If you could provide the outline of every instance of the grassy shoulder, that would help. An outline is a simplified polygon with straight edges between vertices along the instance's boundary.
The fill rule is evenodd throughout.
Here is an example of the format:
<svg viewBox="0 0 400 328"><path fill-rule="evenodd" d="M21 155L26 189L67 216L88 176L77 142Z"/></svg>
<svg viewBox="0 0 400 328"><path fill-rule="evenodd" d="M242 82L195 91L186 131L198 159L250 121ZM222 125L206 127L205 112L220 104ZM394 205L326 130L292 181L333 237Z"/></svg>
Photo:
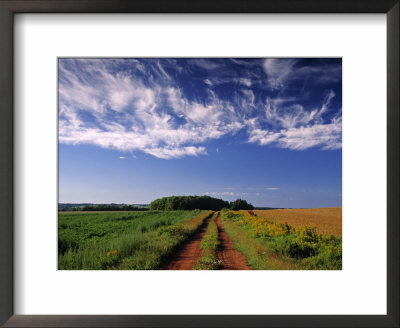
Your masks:
<svg viewBox="0 0 400 328"><path fill-rule="evenodd" d="M212 213L212 211L157 211L122 213L95 213L59 215L59 246L58 265L59 269L76 270L129 269L133 270L156 269L160 266L164 258L170 255L173 250L190 236Z"/></svg>
<svg viewBox="0 0 400 328"><path fill-rule="evenodd" d="M275 222L257 216L253 213L249 213L229 211L224 211L221 218L225 229L234 242L237 249L244 253L249 263L254 269L271 270L319 269L340 270L342 267L342 242L341 237L319 235L314 227L307 226L293 227L287 224Z"/></svg>
<svg viewBox="0 0 400 328"><path fill-rule="evenodd" d="M195 270L215 270L219 269L221 265L221 261L216 258L216 253L219 245L218 234L218 229L217 225L215 221L219 214L220 213L215 212L210 222L200 244L200 248L202 251L201 256L198 260L196 265L192 267Z"/></svg>

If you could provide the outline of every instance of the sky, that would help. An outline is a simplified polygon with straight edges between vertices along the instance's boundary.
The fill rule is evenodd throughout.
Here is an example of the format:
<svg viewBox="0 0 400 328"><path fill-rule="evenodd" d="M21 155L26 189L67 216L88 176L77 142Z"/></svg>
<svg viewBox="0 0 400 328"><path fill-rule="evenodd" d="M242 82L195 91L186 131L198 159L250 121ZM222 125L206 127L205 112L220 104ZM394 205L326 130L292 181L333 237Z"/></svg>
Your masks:
<svg viewBox="0 0 400 328"><path fill-rule="evenodd" d="M174 195L206 195L231 201L241 197L256 206L301 208L310 207L330 207L342 205L342 62L339 58L104 58L60 58L58 63L59 135L59 203L106 203L147 204L157 198Z"/></svg>

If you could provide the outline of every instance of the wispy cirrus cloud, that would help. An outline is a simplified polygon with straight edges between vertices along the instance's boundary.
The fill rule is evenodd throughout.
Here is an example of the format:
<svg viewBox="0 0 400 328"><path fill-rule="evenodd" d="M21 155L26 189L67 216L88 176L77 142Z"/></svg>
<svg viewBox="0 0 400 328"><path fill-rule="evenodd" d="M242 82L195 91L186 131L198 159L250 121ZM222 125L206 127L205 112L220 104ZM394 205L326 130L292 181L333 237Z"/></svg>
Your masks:
<svg viewBox="0 0 400 328"><path fill-rule="evenodd" d="M205 195L212 196L244 196L248 193L241 192L243 193L235 192L230 192L226 191L224 192L206 192L202 193Z"/></svg>
<svg viewBox="0 0 400 328"><path fill-rule="evenodd" d="M204 147L193 145L234 131L241 128L241 124L235 121L225 122L222 117L224 110L223 105L215 96L210 97L206 103L202 103L185 99L180 90L163 81L170 81L170 77L158 61L145 76L154 78L155 72L164 77L159 83L153 82L150 86L146 86L142 80L131 74L136 70L136 62L130 70L111 73L114 67L98 60L80 62L79 60L65 60L60 62L60 107L59 138L60 142L70 144L93 144L106 148L111 148L126 151L140 150L157 157L165 159L186 156L196 156L207 153ZM183 122L177 123L180 117ZM169 106L169 112L164 106Z"/></svg>
<svg viewBox="0 0 400 328"><path fill-rule="evenodd" d="M323 150L341 148L341 112L331 104L336 94L331 90L326 92L318 107L314 107L302 99L306 92L299 96L294 93L286 94L284 90L291 81L323 69L319 66L299 65L297 60L228 60L190 59L184 60L168 59L59 59L59 141L68 145L90 144L105 148L127 152L140 151L161 159L172 159L187 156L199 156L208 154L206 143L242 131L248 132L246 142L298 150L318 147ZM336 81L338 73L330 65L324 80ZM200 74L204 77L198 80L202 84L196 84L193 74ZM275 92L263 91L265 83Z"/></svg>
<svg viewBox="0 0 400 328"><path fill-rule="evenodd" d="M306 110L301 104L293 104L286 106L284 101L280 101L276 102L268 98L266 104L265 118L272 127L268 129L259 128L259 120L248 121L249 131L249 142L261 145L275 144L279 147L295 150L304 150L309 148L318 146L324 150L331 150L341 148L342 130L341 111L327 123L322 116L328 111L331 100L335 97L335 93L330 89L319 109Z"/></svg>
<svg viewBox="0 0 400 328"><path fill-rule="evenodd" d="M322 84L333 83L341 81L342 77L341 63L327 63L319 65L313 65L302 62L302 65L298 65L302 60L291 58L268 58L264 60L263 67L267 77L267 85L273 90L278 90L287 87L289 83L299 80L303 80L304 82Z"/></svg>
<svg viewBox="0 0 400 328"><path fill-rule="evenodd" d="M285 129L278 132L271 132L260 129L255 129L251 131L249 141L255 143L262 145L266 145L274 143L278 145L281 148L285 148L295 150L304 150L309 148L318 146L325 150L341 149L342 129L341 121L337 121L329 124L318 124L302 127Z"/></svg>
<svg viewBox="0 0 400 328"><path fill-rule="evenodd" d="M146 150L146 152L156 157L164 159L177 158L187 155L195 156L208 154L205 148L206 147L200 147L188 146L190 147L172 148L153 148Z"/></svg>
<svg viewBox="0 0 400 328"><path fill-rule="evenodd" d="M264 64L264 69L266 73L268 78L268 82L269 86L273 89L279 89L283 87L286 81L293 71L293 67L296 63L296 59L282 59L268 58L270 59L265 59Z"/></svg>

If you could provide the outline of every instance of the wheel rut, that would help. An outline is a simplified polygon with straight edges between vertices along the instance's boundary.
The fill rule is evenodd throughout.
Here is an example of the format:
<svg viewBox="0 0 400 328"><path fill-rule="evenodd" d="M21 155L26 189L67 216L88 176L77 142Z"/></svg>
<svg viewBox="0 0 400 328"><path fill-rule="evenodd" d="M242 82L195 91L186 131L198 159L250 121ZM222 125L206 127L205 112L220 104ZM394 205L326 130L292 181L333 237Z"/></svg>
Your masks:
<svg viewBox="0 0 400 328"><path fill-rule="evenodd" d="M193 235L177 249L170 259L165 265L160 268L163 270L191 270L194 265L196 264L198 259L201 255L200 243L211 219L211 215L210 217L206 219L198 231Z"/></svg>
<svg viewBox="0 0 400 328"><path fill-rule="evenodd" d="M201 253L200 244L202 239L213 216L209 216L204 222L197 232L193 235L177 249L167 262L160 268L163 270L192 270L192 267L197 264L197 260L201 257ZM251 270L252 268L247 265L247 261L245 255L235 249L233 242L226 232L222 225L221 218L219 214L215 220L218 230L218 234L219 246L216 253L216 258L221 261L221 265L220 270Z"/></svg>
<svg viewBox="0 0 400 328"><path fill-rule="evenodd" d="M221 270L251 270L252 268L247 265L247 261L245 255L235 249L234 244L232 240L228 235L222 225L220 214L216 219L216 223L218 228L218 236L220 244L217 253L217 257L222 263Z"/></svg>

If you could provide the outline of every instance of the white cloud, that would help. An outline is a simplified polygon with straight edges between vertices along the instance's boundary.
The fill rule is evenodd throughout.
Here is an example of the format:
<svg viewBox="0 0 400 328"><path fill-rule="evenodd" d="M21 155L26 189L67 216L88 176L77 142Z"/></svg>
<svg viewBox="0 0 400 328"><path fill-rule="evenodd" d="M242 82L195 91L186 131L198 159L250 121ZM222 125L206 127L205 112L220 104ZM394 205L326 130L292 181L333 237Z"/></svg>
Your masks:
<svg viewBox="0 0 400 328"><path fill-rule="evenodd" d="M254 129L249 132L249 142L254 143L258 143L261 145L266 145L271 143L275 141L280 137L280 133L271 132L260 129Z"/></svg>
<svg viewBox="0 0 400 328"><path fill-rule="evenodd" d="M163 77L167 79L167 80L171 80L171 78L167 73L164 68L160 63L161 62L157 61L157 66Z"/></svg>
<svg viewBox="0 0 400 328"><path fill-rule="evenodd" d="M245 97L242 100L242 107L245 108L249 106L255 106L255 96L253 91L251 90L241 90Z"/></svg>
<svg viewBox="0 0 400 328"><path fill-rule="evenodd" d="M206 155L207 153L205 147L198 147L188 146L190 147L174 148L169 149L167 148L158 148L146 149L145 152L154 156L160 158L164 159L179 158L186 155L195 156L202 155Z"/></svg>
<svg viewBox="0 0 400 328"><path fill-rule="evenodd" d="M325 150L341 149L342 131L342 126L341 122L333 122L329 124L317 124L310 126L295 128L284 129L278 132L270 132L259 129L250 132L249 142L258 143L261 145L266 145L274 142L280 147L295 150L304 150L309 148L318 146Z"/></svg>
<svg viewBox="0 0 400 328"><path fill-rule="evenodd" d="M274 191L276 190L279 190L281 188L272 187L263 188L266 190Z"/></svg>
<svg viewBox="0 0 400 328"><path fill-rule="evenodd" d="M101 61L87 61L83 67L79 61L72 61L74 75L61 61L60 68L60 107L59 138L60 142L70 144L92 144L107 148L112 148L124 151L130 151L139 150L163 159L202 155L207 153L205 148L196 146L196 144L220 137L226 133L235 132L243 126L238 121L226 122L227 117L222 118L226 111L231 116L235 114L228 106L211 94L208 103L204 104L187 100L177 88L153 83L152 87L146 87L140 79L136 79L124 72L119 72L111 74ZM171 113L165 113L163 99L166 99L176 115L187 122L178 125ZM165 80L169 80L169 76L157 61L156 69ZM93 115L91 120L81 118L81 115Z"/></svg>
<svg viewBox="0 0 400 328"><path fill-rule="evenodd" d="M252 83L250 79L248 78L241 78L240 77L239 82L242 84L248 87L251 87L252 85Z"/></svg>
<svg viewBox="0 0 400 328"><path fill-rule="evenodd" d="M268 78L268 82L269 86L273 89L279 89L283 87L287 79L290 75L297 60L293 59L265 59L263 66Z"/></svg>
<svg viewBox="0 0 400 328"><path fill-rule="evenodd" d="M319 108L307 110L293 97L278 96L261 99L249 88L253 83L250 77L235 77L232 81L238 84L238 89L232 93L232 100L221 100L208 86L213 85L220 77L211 75L209 79L204 80L207 97L201 100L187 98L172 76L168 74L166 69L173 67L177 72L182 70L174 60L165 62L153 61L149 68L137 60L130 61L129 68L119 69L120 60L76 59L67 60L62 59L59 66L59 141L68 145L91 144L105 148L128 152L140 151L162 159L171 159L186 156L198 156L208 154L204 143L246 129L248 133L248 142L264 145L273 144L278 147L300 150L318 146L322 149L336 149L341 147L341 112L327 123L324 117L330 110L330 104L335 94L330 90ZM267 59L264 63L264 68L268 78L268 83L278 88L284 85L289 75L293 73L294 60ZM222 65L217 62L200 59L192 61L194 64L208 70L214 70Z"/></svg>
<svg viewBox="0 0 400 328"><path fill-rule="evenodd" d="M209 60L207 59L199 58L197 59L193 59L192 62L193 64L198 66L206 70L216 70L220 68L221 68L222 65L214 61Z"/></svg>
<svg viewBox="0 0 400 328"><path fill-rule="evenodd" d="M267 76L267 85L273 90L283 89L291 82L297 80L301 80L306 83L316 84L320 86L326 84L340 82L342 78L341 74L342 74L341 64L336 63L332 64L322 64L317 66L295 65L300 61L297 59L289 59L265 59L263 63L263 68Z"/></svg>
<svg viewBox="0 0 400 328"><path fill-rule="evenodd" d="M303 106L297 104L285 106L286 101L278 100L267 98L266 104L265 119L272 127L269 129L261 128L258 119L247 120L249 135L248 142L262 145L267 145L273 143L279 147L295 150L304 150L313 147L319 147L324 150L340 149L342 141L342 128L341 115L330 120L330 122L324 122L323 116L328 111L331 100L334 98L335 94L331 89L327 94L320 108L314 109L310 111L306 111Z"/></svg>
<svg viewBox="0 0 400 328"><path fill-rule="evenodd" d="M325 124L317 124L312 126L296 128L292 128L284 131L278 141L281 147L298 150L302 150L317 146L319 146L324 150L341 148L341 140L342 126L341 121L337 123Z"/></svg>
<svg viewBox="0 0 400 328"><path fill-rule="evenodd" d="M120 156L119 159L124 160L122 159L126 159L126 157L122 156Z"/></svg>
<svg viewBox="0 0 400 328"><path fill-rule="evenodd" d="M247 194L245 193L239 193L231 192L225 191L227 192L207 192L203 193L206 195L213 196L243 196Z"/></svg>
<svg viewBox="0 0 400 328"><path fill-rule="evenodd" d="M280 121L283 127L292 128L301 125L305 125L313 122L324 123L323 116L327 111L330 105L331 100L336 96L333 90L329 90L324 99L322 104L320 108L315 108L310 111L306 111L302 105L296 104L288 106L282 105L287 101L279 99L278 98L278 102L276 99L272 100L270 105L268 99L267 100L266 116L271 120Z"/></svg>
<svg viewBox="0 0 400 328"><path fill-rule="evenodd" d="M302 105L298 104L294 104L287 106L282 106L281 104L277 103L271 98L267 98L266 102L266 106L265 115L267 119L270 124L280 126L286 128L294 127L300 124L307 124L313 120L316 116L318 114L318 110L306 111Z"/></svg>
<svg viewBox="0 0 400 328"><path fill-rule="evenodd" d="M324 102L322 106L318 112L317 113L317 117L320 118L321 118L324 113L325 115L325 111L326 112L331 101L335 96L335 92L334 94L333 90L330 90L328 94L326 96L324 100Z"/></svg>

